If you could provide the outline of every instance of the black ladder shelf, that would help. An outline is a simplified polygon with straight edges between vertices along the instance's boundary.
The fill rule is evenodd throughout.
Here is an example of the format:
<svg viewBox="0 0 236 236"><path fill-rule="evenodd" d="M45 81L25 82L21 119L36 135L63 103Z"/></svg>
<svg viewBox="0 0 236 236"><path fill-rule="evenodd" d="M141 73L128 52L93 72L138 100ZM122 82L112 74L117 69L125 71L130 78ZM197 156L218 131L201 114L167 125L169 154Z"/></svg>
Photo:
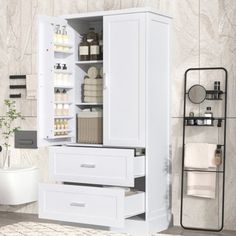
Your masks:
<svg viewBox="0 0 236 236"><path fill-rule="evenodd" d="M222 67L208 67L204 68L190 68L185 71L184 80L184 100L183 123L183 132L182 155L182 168L181 191L181 198L180 221L181 226L185 229L192 230L197 230L219 232L224 228L224 211L225 189L225 172L226 150L226 127L227 105L227 87L228 73L226 69ZM219 176L215 179L218 180L218 210L218 225L214 228L215 227L208 228L204 226L202 227L191 225L186 225L184 218L188 215L185 211L186 209L185 202L188 197L192 200L200 198L189 197L186 193L187 174L192 171L201 172L213 172L222 177L222 182L220 186L219 180ZM205 128L207 133L208 127L211 129L218 128L218 142L217 149L220 148L222 152L222 158L223 160L220 166L214 170L194 169L195 168L190 169L185 167L185 145L188 138L186 132L188 129L192 129L191 131L199 132L199 128L202 133ZM200 104L204 104L205 102L208 104L218 105L218 103L224 106L221 117L215 117L193 116L189 116L189 114L186 114L189 104L192 104L192 106L197 106L197 109L200 110ZM203 87L202 84L206 85L206 87L210 87L208 78L202 79L201 73L209 73L214 71L217 72L223 72L224 74L221 81L223 82L224 86L224 90L215 90L210 89L208 90ZM189 73L199 72L199 84L194 84L202 88L202 92L206 91L205 92L204 97L199 103L195 103L191 98L189 93L191 88L188 83L192 84L196 80L192 81L189 77ZM223 133L222 134L223 140L219 140L219 132ZM206 124L206 120L210 121L210 124ZM218 77L214 77L216 81ZM202 209L206 211L208 209Z"/></svg>

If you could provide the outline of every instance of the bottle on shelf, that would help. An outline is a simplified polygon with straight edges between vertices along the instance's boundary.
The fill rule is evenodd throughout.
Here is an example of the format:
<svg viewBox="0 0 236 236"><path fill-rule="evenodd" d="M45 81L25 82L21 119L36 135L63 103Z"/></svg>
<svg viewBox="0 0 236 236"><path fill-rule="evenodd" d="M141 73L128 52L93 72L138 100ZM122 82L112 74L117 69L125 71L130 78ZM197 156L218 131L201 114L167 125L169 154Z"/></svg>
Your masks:
<svg viewBox="0 0 236 236"><path fill-rule="evenodd" d="M79 46L79 60L84 61L88 61L89 59L89 44L87 40L86 35L83 35L82 41L81 42Z"/></svg>
<svg viewBox="0 0 236 236"><path fill-rule="evenodd" d="M189 114L190 115L188 116L192 118L187 120L187 125L192 126L190 125L194 125L194 112L190 112Z"/></svg>
<svg viewBox="0 0 236 236"><path fill-rule="evenodd" d="M213 113L211 111L211 107L207 107L205 114L204 112L204 117L208 117L211 119L204 119L204 125L209 125L209 126L213 125L213 118L212 120L213 116Z"/></svg>
<svg viewBox="0 0 236 236"><path fill-rule="evenodd" d="M61 30L59 25L59 27L57 37L57 43L63 43L62 31ZM60 49L62 49L61 47Z"/></svg>
<svg viewBox="0 0 236 236"><path fill-rule="evenodd" d="M95 32L95 28L94 27L90 27L89 30L88 34L87 35L87 41L89 44L93 43L91 42L97 38L97 34Z"/></svg>
<svg viewBox="0 0 236 236"><path fill-rule="evenodd" d="M67 65L66 64L62 64L62 70L67 70Z"/></svg>
<svg viewBox="0 0 236 236"><path fill-rule="evenodd" d="M214 163L216 166L220 166L222 163L222 150L220 145L217 145L217 148L215 152Z"/></svg>
<svg viewBox="0 0 236 236"><path fill-rule="evenodd" d="M61 101L61 93L59 89L56 90L54 96L55 94L55 100L56 102Z"/></svg>
<svg viewBox="0 0 236 236"><path fill-rule="evenodd" d="M63 107L63 115L68 116L69 114L69 105L68 104L64 104Z"/></svg>
<svg viewBox="0 0 236 236"><path fill-rule="evenodd" d="M100 58L100 52L99 43L97 37L97 36L96 34L94 39L90 44L90 60L99 60Z"/></svg>
<svg viewBox="0 0 236 236"><path fill-rule="evenodd" d="M220 81L215 81L214 84L214 90L213 99L217 99L215 100L220 99Z"/></svg>
<svg viewBox="0 0 236 236"><path fill-rule="evenodd" d="M99 34L99 52L100 50L99 59L102 60L103 60L103 32L102 30Z"/></svg>
<svg viewBox="0 0 236 236"><path fill-rule="evenodd" d="M60 26L58 25L56 25L54 29L54 33L53 38L54 43L57 43L58 41L58 35ZM54 50L60 50L57 48L59 47L55 45L54 48Z"/></svg>
<svg viewBox="0 0 236 236"><path fill-rule="evenodd" d="M62 39L64 44L67 44L69 42L69 38L66 28L66 26L62 26Z"/></svg>
<svg viewBox="0 0 236 236"><path fill-rule="evenodd" d="M55 63L57 64L53 67L57 70L61 70L61 64L60 63Z"/></svg>
<svg viewBox="0 0 236 236"><path fill-rule="evenodd" d="M61 101L68 102L68 94L66 90L64 89L62 92Z"/></svg>
<svg viewBox="0 0 236 236"><path fill-rule="evenodd" d="M63 123L64 121L64 129L67 130L68 130L69 126L68 121L67 119L64 119Z"/></svg>
<svg viewBox="0 0 236 236"><path fill-rule="evenodd" d="M61 104L57 104L57 110L56 115L59 116L63 115L63 105Z"/></svg>
<svg viewBox="0 0 236 236"><path fill-rule="evenodd" d="M57 104L54 104L54 114L56 117L57 113Z"/></svg>

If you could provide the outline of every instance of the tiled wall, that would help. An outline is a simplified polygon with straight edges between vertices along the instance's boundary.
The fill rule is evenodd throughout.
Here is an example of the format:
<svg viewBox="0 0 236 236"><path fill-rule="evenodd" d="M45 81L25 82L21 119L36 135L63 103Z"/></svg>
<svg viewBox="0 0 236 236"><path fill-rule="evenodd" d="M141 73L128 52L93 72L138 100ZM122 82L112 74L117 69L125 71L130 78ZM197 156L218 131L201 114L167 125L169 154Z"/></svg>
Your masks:
<svg viewBox="0 0 236 236"><path fill-rule="evenodd" d="M170 14L173 18L171 48L172 110L172 195L172 204L175 224L179 224L180 188L181 153L182 137L183 81L184 72L188 67L225 66L229 72L228 114L227 147L226 200L225 198L226 210L225 221L227 229L236 229L236 187L235 182L236 170L236 113L235 102L236 80L235 76L236 72L236 0L230 0L118 0L0 0L0 89L0 101L8 97L8 74L37 74L36 54L37 30L36 19L38 14L53 15L58 15L82 12L146 6L150 6ZM47 165L47 150L42 148L38 150L28 151L14 150L12 154L13 162L23 165L35 165L40 166L41 180L48 180ZM22 111L26 119L20 123L23 129L36 129L36 101L30 100L23 100L17 103L18 108ZM37 204L30 204L25 206L14 207L2 206L0 210L27 212L37 212ZM2 111L2 102L0 102L0 114ZM204 215L200 218L204 220Z"/></svg>

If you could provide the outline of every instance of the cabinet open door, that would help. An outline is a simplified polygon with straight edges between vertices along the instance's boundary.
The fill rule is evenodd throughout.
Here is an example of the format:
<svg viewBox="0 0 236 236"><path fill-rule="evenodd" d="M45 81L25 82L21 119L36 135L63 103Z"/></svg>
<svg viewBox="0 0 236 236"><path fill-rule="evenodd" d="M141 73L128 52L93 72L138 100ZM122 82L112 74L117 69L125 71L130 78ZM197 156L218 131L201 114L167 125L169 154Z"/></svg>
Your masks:
<svg viewBox="0 0 236 236"><path fill-rule="evenodd" d="M108 16L104 16L104 95L104 144L106 145L138 147L145 147L145 34L145 13L140 13L138 14L128 14Z"/></svg>
<svg viewBox="0 0 236 236"><path fill-rule="evenodd" d="M38 107L37 113L38 119L38 146L46 146L56 144L65 144L75 139L75 113L73 103L74 103L75 87L74 83L75 39L75 31L68 25L66 20L62 18L56 17L40 16L38 20L38 95L37 93ZM67 42L55 38L55 27L66 28L68 38ZM55 113L55 106L67 106L67 113ZM59 101L55 95L57 91L66 95L67 98ZM58 121L66 123L66 127L59 130L55 128L56 124ZM67 69L58 69L57 66L59 63L61 68L63 64ZM63 84L61 79L60 81L56 79L63 76Z"/></svg>

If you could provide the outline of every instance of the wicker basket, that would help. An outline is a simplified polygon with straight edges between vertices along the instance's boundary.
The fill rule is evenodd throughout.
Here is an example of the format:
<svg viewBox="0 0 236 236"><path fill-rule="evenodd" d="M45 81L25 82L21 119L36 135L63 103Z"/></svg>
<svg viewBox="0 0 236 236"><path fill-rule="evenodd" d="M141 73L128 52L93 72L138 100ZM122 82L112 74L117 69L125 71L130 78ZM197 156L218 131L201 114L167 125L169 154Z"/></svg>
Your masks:
<svg viewBox="0 0 236 236"><path fill-rule="evenodd" d="M101 144L103 140L103 131L102 118L101 116L97 116L96 118L96 113L94 117L88 116L87 118L85 113L85 116L83 113L83 116L77 115L77 142L80 143L97 144Z"/></svg>

